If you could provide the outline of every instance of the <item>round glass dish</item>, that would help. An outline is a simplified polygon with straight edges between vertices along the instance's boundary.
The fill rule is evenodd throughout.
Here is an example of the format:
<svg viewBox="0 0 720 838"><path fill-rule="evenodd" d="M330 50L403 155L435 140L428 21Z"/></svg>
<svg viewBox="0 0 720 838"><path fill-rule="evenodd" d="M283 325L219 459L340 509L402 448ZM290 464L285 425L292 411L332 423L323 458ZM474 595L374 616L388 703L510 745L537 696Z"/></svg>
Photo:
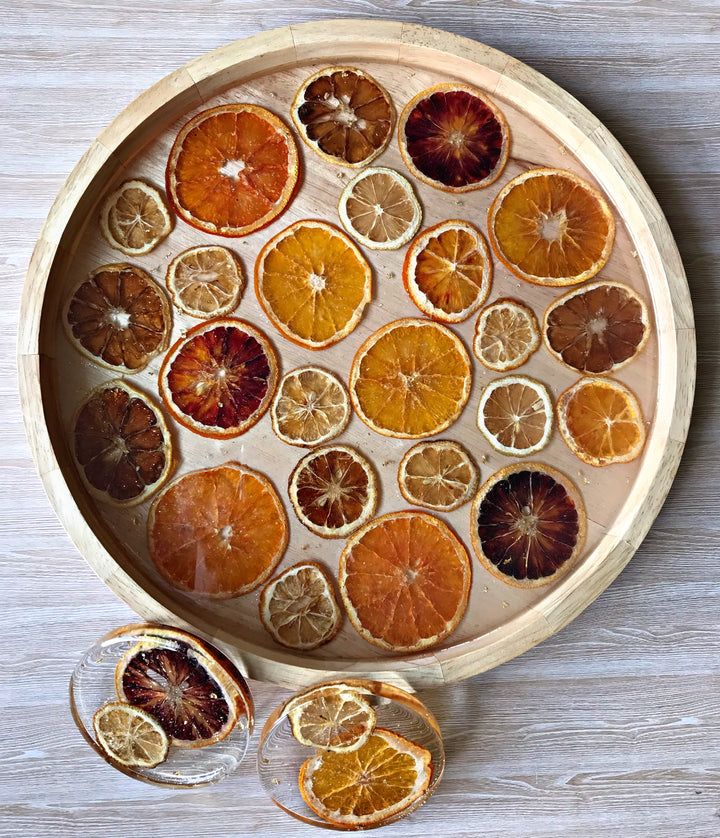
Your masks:
<svg viewBox="0 0 720 838"><path fill-rule="evenodd" d="M110 765L130 777L158 785L187 788L216 783L236 770L245 756L253 729L254 715L253 701L247 683L235 665L222 653L204 641L186 632L166 626L141 624L121 627L100 638L80 659L71 676L69 687L70 709L76 725L90 746ZM222 722L211 745L190 744L191 736L178 745L166 723L162 725L170 740L166 760L152 768L129 766L115 759L99 742L94 723L95 714L103 705L128 699L161 721L157 704L142 704L142 699L123 694L125 684L129 691L133 685L123 677L130 660L139 661L145 675L144 688L150 687L156 698L159 690L169 691L172 699L177 697L177 684L199 672L202 677L209 672L214 678L199 686L204 697L210 696L216 725L218 716ZM218 711L217 690L218 682L222 682L223 706ZM169 660L168 667L155 665ZM157 653L163 656L158 662Z"/></svg>
<svg viewBox="0 0 720 838"><path fill-rule="evenodd" d="M304 822L317 826L340 830L373 828L394 822L408 815L424 803L434 791L441 779L445 763L443 742L438 724L434 716L417 697L391 685L372 680L350 679L323 682L298 692L274 710L263 727L258 748L257 767L261 784L274 803L287 813ZM371 813L353 822L336 816L330 818L322 816L306 802L309 788L313 790L310 767L328 755L335 759L338 754L300 742L295 733L302 738L306 735L299 726L301 710L326 696L339 693L355 695L372 708L371 736L389 731L393 736L390 740L395 746L406 747L428 762L429 782L416 784L416 794L407 796L410 801L378 817ZM356 771L357 775L347 777L347 786L357 790L364 782L363 766L376 765L387 757L371 759L364 746L350 752L351 745L348 751L350 771ZM327 706L320 708L321 718L328 718ZM368 748L372 746L371 739L366 739Z"/></svg>

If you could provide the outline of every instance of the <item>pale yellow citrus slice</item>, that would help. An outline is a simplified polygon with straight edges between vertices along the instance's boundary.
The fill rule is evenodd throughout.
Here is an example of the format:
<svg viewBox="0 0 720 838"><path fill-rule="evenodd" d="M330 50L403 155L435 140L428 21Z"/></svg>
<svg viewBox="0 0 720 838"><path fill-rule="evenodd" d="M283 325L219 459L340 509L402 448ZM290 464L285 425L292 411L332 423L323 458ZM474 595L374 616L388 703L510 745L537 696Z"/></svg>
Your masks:
<svg viewBox="0 0 720 838"><path fill-rule="evenodd" d="M174 258L168 267L166 277L166 284L174 304L182 311L192 317L203 319L229 314L237 307L245 284L245 276L239 258L227 248L212 245L189 248Z"/></svg>
<svg viewBox="0 0 720 838"><path fill-rule="evenodd" d="M302 745L342 753L356 751L366 742L374 730L376 722L376 714L369 702L357 692L339 685L335 687L323 687L304 696L303 701L293 706L288 713L288 718L294 738Z"/></svg>
<svg viewBox="0 0 720 838"><path fill-rule="evenodd" d="M408 450L401 460L398 470L398 482L401 493L409 503L438 511L452 511L470 500L476 491L478 479L477 467L466 450L458 443L447 440L419 442Z"/></svg>
<svg viewBox="0 0 720 838"><path fill-rule="evenodd" d="M483 309L478 318L473 345L473 349L476 356L484 366L494 371L505 372L523 365L540 346L540 331L534 312L527 306L514 299L500 299Z"/></svg>
<svg viewBox="0 0 720 838"><path fill-rule="evenodd" d="M494 448L504 454L514 456L526 456L540 451L549 442L553 426L553 406L548 390L543 384L527 376L511 375L490 381L481 395L478 412L478 425L482 433Z"/></svg>
<svg viewBox="0 0 720 838"><path fill-rule="evenodd" d="M128 180L106 198L102 206L100 216L100 225L103 235L110 245L128 256L142 256L153 250L172 231L172 219L163 198L158 190L141 180Z"/></svg>
<svg viewBox="0 0 720 838"><path fill-rule="evenodd" d="M153 768L166 760L169 748L169 739L160 724L147 712L124 702L113 701L105 704L97 710L93 718L93 727L98 745L106 755L122 766L134 768Z"/></svg>

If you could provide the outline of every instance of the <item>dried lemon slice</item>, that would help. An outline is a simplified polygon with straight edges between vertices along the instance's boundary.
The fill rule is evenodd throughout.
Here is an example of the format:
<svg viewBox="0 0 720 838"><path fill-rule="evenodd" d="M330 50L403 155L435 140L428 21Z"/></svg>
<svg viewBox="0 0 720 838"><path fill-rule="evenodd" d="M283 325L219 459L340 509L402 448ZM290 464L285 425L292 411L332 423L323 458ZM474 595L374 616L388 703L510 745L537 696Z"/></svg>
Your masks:
<svg viewBox="0 0 720 838"><path fill-rule="evenodd" d="M138 256L146 254L153 250L172 231L172 220L167 207L159 191L142 180L127 180L103 202L100 217L100 225L103 235L110 245L128 256Z"/></svg>

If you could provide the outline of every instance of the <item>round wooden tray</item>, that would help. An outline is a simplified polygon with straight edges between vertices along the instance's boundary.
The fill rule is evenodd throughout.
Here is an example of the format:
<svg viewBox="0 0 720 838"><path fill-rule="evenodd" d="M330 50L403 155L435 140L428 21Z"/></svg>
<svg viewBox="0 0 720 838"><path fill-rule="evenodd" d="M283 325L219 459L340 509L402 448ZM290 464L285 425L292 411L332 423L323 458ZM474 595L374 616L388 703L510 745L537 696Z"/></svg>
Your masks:
<svg viewBox="0 0 720 838"><path fill-rule="evenodd" d="M105 582L144 618L188 627L219 643L250 676L295 688L325 677L364 675L416 688L454 681L498 665L553 634L580 613L615 578L639 546L667 495L687 435L695 376L695 345L691 302L681 261L664 217L642 176L606 128L571 96L522 63L484 45L437 30L401 23L343 20L286 27L231 44L189 63L141 95L93 143L60 191L32 256L22 302L19 354L22 400L32 451L53 506L81 553ZM226 101L250 101L270 108L289 123L289 107L299 83L316 68L339 63L358 64L388 89L398 110L419 90L440 81L455 80L476 85L491 95L505 113L513 134L511 158L501 180L491 188L450 196L414 182L424 208L424 227L450 217L465 217L486 230L486 208L503 183L529 166L545 165L571 169L599 185L612 202L619 226L612 258L601 275L631 284L652 304L654 334L642 354L618 375L638 393L649 427L645 453L634 463L595 469L574 458L557 434L539 458L570 474L585 497L589 517L587 549L579 565L555 585L525 592L490 576L474 558L470 606L457 631L436 651L400 658L373 649L347 623L334 641L313 653L296 654L275 645L257 618L257 592L224 603L189 597L166 586L148 560L145 539L146 506L120 511L92 501L81 485L67 448L69 418L89 388L113 376L75 353L63 335L57 312L71 285L99 265L119 260L98 233L98 201L120 181L137 175L161 186L169 147L180 125L194 111ZM403 251L366 253L374 269L374 299L359 327L346 340L319 354L291 345L274 330L259 309L251 286L246 289L237 314L261 325L277 346L285 372L308 361L347 373L353 353L370 332L397 316L418 316L400 281ZM288 474L303 453L276 440L267 416L245 436L226 442L203 439L175 426L175 441L180 453L179 472L236 459L269 475L283 495ZM261 245L290 222L305 216L337 221L336 203L348 174L303 148L304 181L289 211L267 229L240 240L216 240L235 249L249 274ZM383 488L379 513L405 508L395 479L396 466L409 443L377 436L354 417L341 440L364 450L376 464ZM442 436L461 441L474 453L484 478L509 462L486 445L475 420L480 389L494 376L475 362L473 393L461 419ZM301 559L318 558L334 569L343 542L321 540L304 529L291 513L291 543L281 568ZM213 240L178 221L170 237L149 255L135 260L162 284L169 259L186 247ZM496 263L492 298L520 296L540 315L560 291L521 283ZM548 383L555 397L577 378L541 349L522 370ZM469 506L444 516L469 546ZM147 391L157 393L158 358L132 379ZM395 140L377 162L405 171ZM456 328L469 347L476 317ZM175 311L173 339L192 324Z"/></svg>

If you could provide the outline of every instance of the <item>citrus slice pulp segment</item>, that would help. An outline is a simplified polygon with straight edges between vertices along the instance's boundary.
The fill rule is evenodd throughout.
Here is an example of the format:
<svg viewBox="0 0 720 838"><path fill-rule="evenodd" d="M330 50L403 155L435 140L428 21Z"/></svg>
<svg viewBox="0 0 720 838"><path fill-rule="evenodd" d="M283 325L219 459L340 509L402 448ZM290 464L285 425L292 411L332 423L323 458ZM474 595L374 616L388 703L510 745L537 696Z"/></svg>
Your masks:
<svg viewBox="0 0 720 838"><path fill-rule="evenodd" d="M456 442L443 440L434 442L421 442L409 449L403 457L398 468L398 483L403 497L410 503L438 511L451 511L458 508L472 498L477 487L478 475L477 467L466 450Z"/></svg>
<svg viewBox="0 0 720 838"><path fill-rule="evenodd" d="M377 491L374 470L367 459L348 446L331 445L315 448L296 465L289 479L289 496L294 509L300 521L309 529L322 537L331 538L344 537L362 525L374 514L377 504Z"/></svg>
<svg viewBox="0 0 720 838"><path fill-rule="evenodd" d="M500 176L507 162L510 141L509 128L501 111L475 87L457 84L439 84L417 94L405 107L398 123L398 135L400 150L406 164L413 174L426 183L448 192L463 192L488 186Z"/></svg>
<svg viewBox="0 0 720 838"><path fill-rule="evenodd" d="M420 319L409 318L391 322L374 333L362 344L354 358L350 374L350 394L354 409L363 422L380 434L401 438L419 438L433 435L446 429L458 418L469 398L472 374L470 360L461 340L445 326Z"/></svg>
<svg viewBox="0 0 720 838"><path fill-rule="evenodd" d="M93 495L120 505L131 505L141 503L165 482L173 466L172 445L170 434L161 412L152 400L121 380L116 380L104 384L92 391L76 413L73 425L73 451L81 476Z"/></svg>
<svg viewBox="0 0 720 838"><path fill-rule="evenodd" d="M546 446L550 439L553 425L553 407L548 390L543 384L527 376L511 375L494 380L486 386L481 396L478 411L478 426L490 444L502 453L514 456L524 456L537 452Z"/></svg>
<svg viewBox="0 0 720 838"><path fill-rule="evenodd" d="M105 754L113 760L126 767L137 768L153 768L166 760L169 748L169 739L160 725L151 715L142 710L123 702L108 702L96 711L93 718L93 726L97 743Z"/></svg>
<svg viewBox="0 0 720 838"><path fill-rule="evenodd" d="M471 533L474 549L482 565L495 576L517 587L533 587L549 584L570 568L578 556L585 542L586 516L581 496L571 480L558 471L540 463L524 462L499 470L484 483L474 501L471 516Z"/></svg>
<svg viewBox="0 0 720 838"><path fill-rule="evenodd" d="M108 196L103 204L100 215L100 224L103 235L110 245L128 256L139 256L150 252L164 239L168 236L172 228L172 218L159 191L143 181L129 180Z"/></svg>
<svg viewBox="0 0 720 838"><path fill-rule="evenodd" d="M489 211L488 224L490 242L497 257L519 278L541 285L558 286L577 284L595 276L607 262L613 246L615 233L615 220L607 201L600 192L575 174L560 169L536 168L519 175L506 184L493 201Z"/></svg>
<svg viewBox="0 0 720 838"><path fill-rule="evenodd" d="M289 710L288 717L293 735L300 744L340 753L356 751L365 744L375 728L376 716L374 709L360 694L338 686L337 688L327 687L310 694L306 699Z"/></svg>
<svg viewBox="0 0 720 838"><path fill-rule="evenodd" d="M304 142L326 160L343 166L358 167L370 162L386 147L392 133L394 115L390 98L383 88L368 74L356 68L336 66L322 69L305 80L297 92L291 110L293 120Z"/></svg>
<svg viewBox="0 0 720 838"><path fill-rule="evenodd" d="M371 167L364 170L348 183L341 195L339 206L339 215L345 229L363 245L371 249L382 250L398 249L409 241L417 231L422 219L422 210L411 185L407 179L394 170L384 167Z"/></svg>
<svg viewBox="0 0 720 838"><path fill-rule="evenodd" d="M249 592L268 579L285 552L288 539L288 523L282 503L269 480L263 475L239 464L229 463L221 466L189 473L175 479L153 500L148 519L148 537L150 557L161 574L176 588L216 598L230 598Z"/></svg>
<svg viewBox="0 0 720 838"><path fill-rule="evenodd" d="M451 323L464 321L482 305L490 292L492 276L492 264L490 254L483 235L472 225L462 220L447 220L424 231L410 244L403 267L403 275L405 286L411 298L421 311L434 319Z"/></svg>
<svg viewBox="0 0 720 838"><path fill-rule="evenodd" d="M281 440L291 445L310 446L322 444L343 432L350 418L350 406L348 394L342 383L332 374L318 367L307 366L288 372L281 381L271 407L271 416L274 431Z"/></svg>
<svg viewBox="0 0 720 838"><path fill-rule="evenodd" d="M544 320L544 335L546 344L551 353L568 366L582 373L601 374L612 372L627 364L644 348L650 333L648 309L641 297L630 287L617 282L601 281L572 290L553 302L547 309Z"/></svg>
<svg viewBox="0 0 720 838"><path fill-rule="evenodd" d="M306 220L294 223L266 243L256 260L255 283L257 298L271 322L286 338L310 349L322 349L338 342L354 330L371 298L371 268L360 251L347 235L335 227L322 221Z"/></svg>
<svg viewBox="0 0 720 838"><path fill-rule="evenodd" d="M483 309L477 321L473 348L476 356L485 367L497 371L508 371L523 365L540 346L540 332L535 314L530 308L515 300L509 299L501 299Z"/></svg>
<svg viewBox="0 0 720 838"><path fill-rule="evenodd" d="M371 828L409 811L413 804L421 800L429 787L432 776L432 757L430 751L389 730L378 728L358 750L347 753L324 751L302 763L299 776L299 786L304 801L314 813L331 824L348 828Z"/></svg>
<svg viewBox="0 0 720 838"><path fill-rule="evenodd" d="M558 425L564 440L570 449L583 461L594 466L599 466L632 461L639 456L645 444L646 434L644 419L638 400L630 389L618 382L607 379L583 378L562 393L557 404Z"/></svg>
<svg viewBox="0 0 720 838"><path fill-rule="evenodd" d="M208 233L234 237L244 236L270 223L284 211L293 195L299 176L299 157L292 134L283 121L266 109L252 104L226 104L198 113L181 128L170 152L166 172L167 194L178 216L190 225Z"/></svg>
<svg viewBox="0 0 720 838"><path fill-rule="evenodd" d="M168 300L160 288L144 270L124 263L103 266L90 273L88 279L80 283L71 294L65 309L64 324L71 343L82 353L98 364L120 372L135 373L143 369L154 356L166 348L171 328L171 315Z"/></svg>
<svg viewBox="0 0 720 838"><path fill-rule="evenodd" d="M267 410L275 392L278 374L278 364L274 349L265 335L247 322L234 318L219 318L197 325L176 342L166 355L159 373L159 388L165 405L181 424L200 435L213 438L238 437L257 423Z"/></svg>
<svg viewBox="0 0 720 838"><path fill-rule="evenodd" d="M401 512L387 514L371 521L349 539L340 557L339 584L342 598L351 623L365 640L384 649L402 653L412 653L438 644L456 629L466 610L472 569L465 548L449 527L437 518L424 512Z"/></svg>
<svg viewBox="0 0 720 838"><path fill-rule="evenodd" d="M244 288L245 278L243 269L238 257L227 248L211 245L190 248L175 257L168 267L166 277L166 284L175 305L182 311L190 316L203 319L228 314L236 308Z"/></svg>

